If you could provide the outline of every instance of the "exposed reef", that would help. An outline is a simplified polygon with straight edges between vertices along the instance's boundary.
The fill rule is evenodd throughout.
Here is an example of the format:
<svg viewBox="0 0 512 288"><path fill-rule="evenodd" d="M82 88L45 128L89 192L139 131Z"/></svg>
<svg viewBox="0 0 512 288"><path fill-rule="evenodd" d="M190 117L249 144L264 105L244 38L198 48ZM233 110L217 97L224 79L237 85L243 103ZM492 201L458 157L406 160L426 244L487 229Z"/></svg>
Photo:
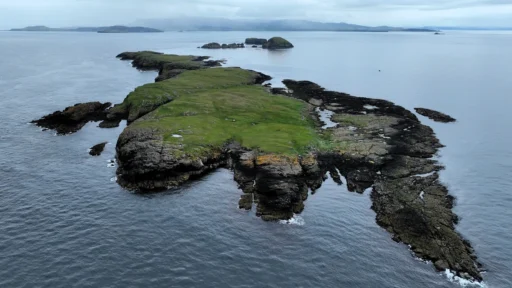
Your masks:
<svg viewBox="0 0 512 288"><path fill-rule="evenodd" d="M452 122L456 122L456 119L455 119L448 115L434 110L423 108L415 108L415 111L419 114L437 122L448 123Z"/></svg>
<svg viewBox="0 0 512 288"><path fill-rule="evenodd" d="M89 154L92 156L100 156L104 150L105 147L108 142L102 142L104 143L100 143L90 148Z"/></svg>
<svg viewBox="0 0 512 288"><path fill-rule="evenodd" d="M248 38L245 40L245 44L250 45L263 45L267 43L268 41L267 39L259 38Z"/></svg>
<svg viewBox="0 0 512 288"><path fill-rule="evenodd" d="M215 43L217 42L214 42L203 45L201 48L206 49L230 49L245 48L245 45L242 43L223 44Z"/></svg>
<svg viewBox="0 0 512 288"><path fill-rule="evenodd" d="M111 106L111 103L90 102L86 103L82 103L69 107L62 111L57 111L40 119L31 122L41 127L55 130L59 134L67 134L76 132L82 128L87 123L91 121L100 121L106 119L106 109Z"/></svg>
<svg viewBox="0 0 512 288"><path fill-rule="evenodd" d="M361 193L371 188L372 209L376 212L377 223L392 234L394 240L409 244L416 256L432 261L437 270L450 269L466 279L482 279L473 249L454 229L458 219L452 211L454 200L439 180L438 171L444 169L433 157L442 146L431 128L422 124L413 113L402 107L385 100L358 97L327 90L309 81L284 80L285 88L274 88L261 86L271 77L254 71L237 68L206 68L220 65L219 61L207 61L207 57L168 55L146 51L120 54L122 60L133 60L133 66L139 69L160 71L156 82L138 87L119 104L108 110L103 117L108 121L128 120L128 126L119 137L116 148L118 182L121 186L141 192L163 190L180 185L220 167L230 168L243 193L239 202L239 208L250 210L256 204L256 214L266 221L288 219L303 211L310 191L317 191L329 173L338 184L342 184L341 175L345 177L349 191ZM317 111L330 111L327 117L320 117Z"/></svg>

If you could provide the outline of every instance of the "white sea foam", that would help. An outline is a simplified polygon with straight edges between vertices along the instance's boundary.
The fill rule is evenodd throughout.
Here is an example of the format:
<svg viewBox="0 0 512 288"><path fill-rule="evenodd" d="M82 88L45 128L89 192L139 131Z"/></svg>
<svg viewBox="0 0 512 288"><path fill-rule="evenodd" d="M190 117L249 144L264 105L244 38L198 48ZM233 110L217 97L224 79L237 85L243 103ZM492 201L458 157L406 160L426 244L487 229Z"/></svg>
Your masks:
<svg viewBox="0 0 512 288"><path fill-rule="evenodd" d="M279 222L280 224L295 225L303 226L305 223L304 219L300 216L298 215L294 215L291 219L287 220L282 220Z"/></svg>
<svg viewBox="0 0 512 288"><path fill-rule="evenodd" d="M414 175L412 176L417 177L425 178L433 175L438 171L434 171L432 172L424 174L420 174Z"/></svg>
<svg viewBox="0 0 512 288"><path fill-rule="evenodd" d="M321 121L326 124L321 128L324 129L335 127L337 126L337 123L331 121L331 117L335 114L333 111L327 110L326 109L322 110L321 109L317 107L316 110L316 111L319 115Z"/></svg>
<svg viewBox="0 0 512 288"><path fill-rule="evenodd" d="M368 110L374 110L379 108L379 107L371 105L364 105L363 107Z"/></svg>
<svg viewBox="0 0 512 288"><path fill-rule="evenodd" d="M453 272L448 269L442 273L446 276L449 281L457 284L461 286L462 287L477 287L486 288L488 287L485 283L481 282L474 281L462 278L458 276Z"/></svg>
<svg viewBox="0 0 512 288"><path fill-rule="evenodd" d="M117 177L113 177L109 180L112 182L116 182L117 181Z"/></svg>
<svg viewBox="0 0 512 288"><path fill-rule="evenodd" d="M109 168L114 168L115 166L115 164L113 163L111 163L106 166Z"/></svg>

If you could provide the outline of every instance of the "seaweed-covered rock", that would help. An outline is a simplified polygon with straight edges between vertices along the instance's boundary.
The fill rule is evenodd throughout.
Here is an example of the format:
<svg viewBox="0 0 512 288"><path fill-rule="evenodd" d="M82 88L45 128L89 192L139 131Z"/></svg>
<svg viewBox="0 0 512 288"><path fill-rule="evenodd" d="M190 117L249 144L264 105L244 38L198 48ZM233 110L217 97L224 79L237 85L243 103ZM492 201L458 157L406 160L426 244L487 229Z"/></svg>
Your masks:
<svg viewBox="0 0 512 288"><path fill-rule="evenodd" d="M100 143L90 148L89 154L92 156L100 156L104 150L105 147L108 142L102 142L104 143Z"/></svg>
<svg viewBox="0 0 512 288"><path fill-rule="evenodd" d="M263 45L267 43L268 42L267 39L259 38L248 38L245 40L245 44L250 45Z"/></svg>
<svg viewBox="0 0 512 288"><path fill-rule="evenodd" d="M32 123L44 128L56 130L58 134L65 134L74 133L81 129L87 122L106 120L106 109L111 106L112 103L88 102L86 103L80 103L73 106L69 107L62 111L57 111L40 119L32 121Z"/></svg>
<svg viewBox="0 0 512 288"><path fill-rule="evenodd" d="M263 44L262 47L266 49L289 49L295 47L289 41L281 37L274 37L270 39L269 39L267 43Z"/></svg>
<svg viewBox="0 0 512 288"><path fill-rule="evenodd" d="M437 122L447 123L456 121L457 120L448 115L434 110L423 108L415 108L415 111L419 114Z"/></svg>

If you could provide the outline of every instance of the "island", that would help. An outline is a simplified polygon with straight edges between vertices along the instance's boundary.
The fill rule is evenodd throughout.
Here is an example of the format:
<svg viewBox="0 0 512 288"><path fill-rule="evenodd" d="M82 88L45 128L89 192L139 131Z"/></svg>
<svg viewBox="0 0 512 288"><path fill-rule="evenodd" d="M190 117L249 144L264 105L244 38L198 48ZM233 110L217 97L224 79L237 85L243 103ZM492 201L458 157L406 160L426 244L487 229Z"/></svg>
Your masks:
<svg viewBox="0 0 512 288"><path fill-rule="evenodd" d="M156 29L144 27L130 27L126 26L116 25L117 26L97 27L85 27L63 28L52 28L45 26L30 26L23 28L18 28L12 29L9 31L17 31L40 32L86 32L109 33L152 33L163 32L163 31Z"/></svg>
<svg viewBox="0 0 512 288"><path fill-rule="evenodd" d="M377 224L387 230L396 241L408 244L412 252L418 257L432 262L438 271L451 270L463 278L481 281L482 277L475 253L469 242L456 232L455 227L459 219L452 211L454 199L439 179L439 172L444 167L433 157L442 146L431 128L422 124L412 112L389 101L355 96L325 89L311 81L283 80L284 88L273 88L263 84L272 78L256 71L232 67L222 67L221 63L203 56L169 55L147 51L121 53L118 58L131 61L136 69L159 71L158 81L138 87L125 98L123 102L112 107L94 102L52 114L52 121L37 120L38 125L57 130L73 118L74 132L85 121L128 121L128 125L120 135L116 145L118 185L140 193L161 191L182 185L221 167L230 169L241 190L241 196L238 205L240 209L256 209L257 216L266 221L286 220L303 211L309 197L320 197L319 193L308 193L319 190L328 174L341 185L341 175L345 177L349 191L370 193Z"/></svg>
<svg viewBox="0 0 512 288"><path fill-rule="evenodd" d="M97 33L158 33L163 32L162 30L154 29L155 28L141 27L137 27L117 26L113 26L109 27L102 27L101 26Z"/></svg>
<svg viewBox="0 0 512 288"><path fill-rule="evenodd" d="M274 37L270 39L267 42L262 45L262 48L267 49L273 50L278 49L289 49L294 47L289 41L281 37Z"/></svg>

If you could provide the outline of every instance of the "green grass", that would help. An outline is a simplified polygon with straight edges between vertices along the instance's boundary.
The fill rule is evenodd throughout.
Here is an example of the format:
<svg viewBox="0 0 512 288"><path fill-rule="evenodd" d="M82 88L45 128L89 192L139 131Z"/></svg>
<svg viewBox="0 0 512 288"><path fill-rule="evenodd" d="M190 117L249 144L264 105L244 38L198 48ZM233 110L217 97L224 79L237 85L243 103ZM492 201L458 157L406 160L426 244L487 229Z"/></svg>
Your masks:
<svg viewBox="0 0 512 288"><path fill-rule="evenodd" d="M168 63L176 63L180 62L185 63L188 65L200 67L202 63L199 61L191 61L197 58L196 56L188 55L163 54L150 51L143 51L139 52L126 52L119 55L127 56L132 59L144 64L144 66L159 66Z"/></svg>
<svg viewBox="0 0 512 288"><path fill-rule="evenodd" d="M152 111L161 105L182 96L209 90L216 90L239 85L245 85L253 83L256 73L238 68L211 68L206 69L186 71L174 78L159 82L144 85L137 88L126 97L122 104L112 109L117 112L124 111L129 114L128 120L133 121L142 115Z"/></svg>
<svg viewBox="0 0 512 288"><path fill-rule="evenodd" d="M203 70L187 71L177 77L161 82L145 85L137 89L127 100L134 105L139 105L148 99L158 99L164 95L174 95L175 99L171 102L161 106L144 117L134 122L128 129L149 128L156 129L161 132L164 140L170 144L183 145L181 151L189 155L201 156L221 147L230 140L235 140L245 147L271 153L292 155L303 154L309 150L319 148L325 140L315 129L315 125L308 112L308 108L305 102L283 96L269 94L261 85L250 85L256 75L254 72L237 68L213 68ZM176 138L172 136L181 134L182 138Z"/></svg>

